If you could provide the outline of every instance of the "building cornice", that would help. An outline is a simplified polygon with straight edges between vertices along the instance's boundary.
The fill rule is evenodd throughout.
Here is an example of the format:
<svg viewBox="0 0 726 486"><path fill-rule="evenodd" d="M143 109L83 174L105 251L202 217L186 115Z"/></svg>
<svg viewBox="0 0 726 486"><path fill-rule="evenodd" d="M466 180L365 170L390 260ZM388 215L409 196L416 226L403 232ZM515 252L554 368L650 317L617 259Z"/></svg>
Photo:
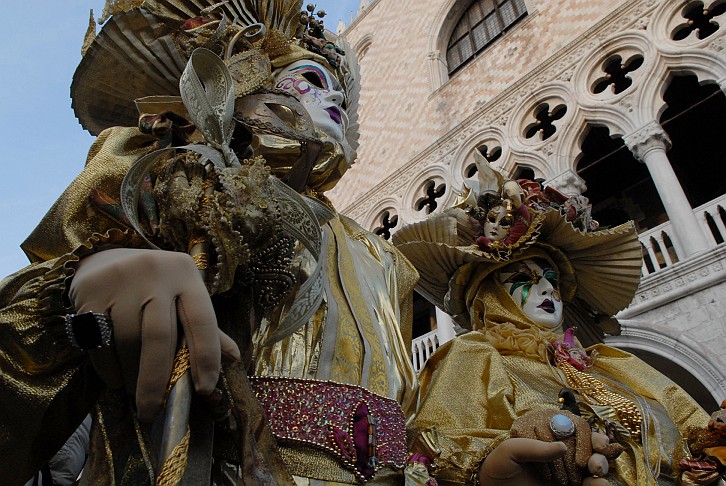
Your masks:
<svg viewBox="0 0 726 486"><path fill-rule="evenodd" d="M358 14L348 27L343 31L343 37L352 29L372 10L383 0L374 0L363 12Z"/></svg>

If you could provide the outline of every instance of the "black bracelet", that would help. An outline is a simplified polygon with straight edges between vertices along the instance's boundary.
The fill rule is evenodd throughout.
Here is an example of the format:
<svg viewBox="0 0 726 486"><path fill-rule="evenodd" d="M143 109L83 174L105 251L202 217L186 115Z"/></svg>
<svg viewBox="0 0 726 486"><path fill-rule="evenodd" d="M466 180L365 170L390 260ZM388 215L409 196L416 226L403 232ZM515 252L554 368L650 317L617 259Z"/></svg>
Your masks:
<svg viewBox="0 0 726 486"><path fill-rule="evenodd" d="M66 333L72 345L77 348L86 351L111 346L112 330L112 321L110 317L104 314L90 311L80 314L66 314L65 321Z"/></svg>

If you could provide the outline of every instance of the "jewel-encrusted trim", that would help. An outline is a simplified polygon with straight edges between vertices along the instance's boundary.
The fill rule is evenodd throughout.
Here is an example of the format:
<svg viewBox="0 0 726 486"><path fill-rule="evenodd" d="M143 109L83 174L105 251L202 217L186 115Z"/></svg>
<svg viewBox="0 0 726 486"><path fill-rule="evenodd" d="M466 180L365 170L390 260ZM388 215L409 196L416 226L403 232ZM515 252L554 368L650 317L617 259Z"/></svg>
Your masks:
<svg viewBox="0 0 726 486"><path fill-rule="evenodd" d="M374 447L370 451L375 450L375 460L368 464L375 472L388 465L402 470L407 460L405 426L405 417L400 406L396 401L373 393L359 386L338 383L330 381L307 380L276 377L250 377L251 386L264 409L273 432L278 439L284 442L314 447L325 451L336 458L362 482L370 480L373 474L365 475L356 467L356 452L353 434L354 414L362 403L367 407L369 420L375 423Z"/></svg>

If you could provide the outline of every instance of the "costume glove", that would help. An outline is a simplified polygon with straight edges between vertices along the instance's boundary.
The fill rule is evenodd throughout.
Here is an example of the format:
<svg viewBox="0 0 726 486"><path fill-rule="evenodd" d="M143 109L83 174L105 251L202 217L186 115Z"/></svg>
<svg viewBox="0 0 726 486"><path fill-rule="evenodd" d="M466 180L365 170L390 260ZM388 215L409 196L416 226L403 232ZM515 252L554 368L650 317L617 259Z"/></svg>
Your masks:
<svg viewBox="0 0 726 486"><path fill-rule="evenodd" d="M240 352L234 341L218 329L215 313L207 290L192 258L188 254L159 250L133 249L120 248L102 251L88 256L80 262L69 288L69 296L78 314L91 311L109 314L113 323L113 349L103 348L89 352L93 365L101 377L110 387L124 387L135 399L139 420L150 421L161 411L182 327L190 355L190 369L195 389L201 395L210 394L215 388L219 377L222 355L232 359L240 359Z"/></svg>

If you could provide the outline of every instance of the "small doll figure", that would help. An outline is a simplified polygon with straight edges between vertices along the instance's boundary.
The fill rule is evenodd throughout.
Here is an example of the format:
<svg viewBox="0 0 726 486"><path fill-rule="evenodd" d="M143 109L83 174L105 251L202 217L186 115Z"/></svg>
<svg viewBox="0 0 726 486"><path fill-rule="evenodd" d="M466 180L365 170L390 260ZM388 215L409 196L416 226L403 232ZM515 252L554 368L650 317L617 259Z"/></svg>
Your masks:
<svg viewBox="0 0 726 486"><path fill-rule="evenodd" d="M529 228L530 216L527 207L521 203L521 199L500 199L500 203L495 203L485 210L481 204L471 210L469 214L481 228L480 234L475 241L481 250L486 251L492 247L509 246L517 242Z"/></svg>
<svg viewBox="0 0 726 486"><path fill-rule="evenodd" d="M594 360L594 356L589 356L584 349L575 342L574 334L575 328L568 328L564 333L562 339L553 342L554 356L555 361L564 360L578 370L583 371L591 366Z"/></svg>

